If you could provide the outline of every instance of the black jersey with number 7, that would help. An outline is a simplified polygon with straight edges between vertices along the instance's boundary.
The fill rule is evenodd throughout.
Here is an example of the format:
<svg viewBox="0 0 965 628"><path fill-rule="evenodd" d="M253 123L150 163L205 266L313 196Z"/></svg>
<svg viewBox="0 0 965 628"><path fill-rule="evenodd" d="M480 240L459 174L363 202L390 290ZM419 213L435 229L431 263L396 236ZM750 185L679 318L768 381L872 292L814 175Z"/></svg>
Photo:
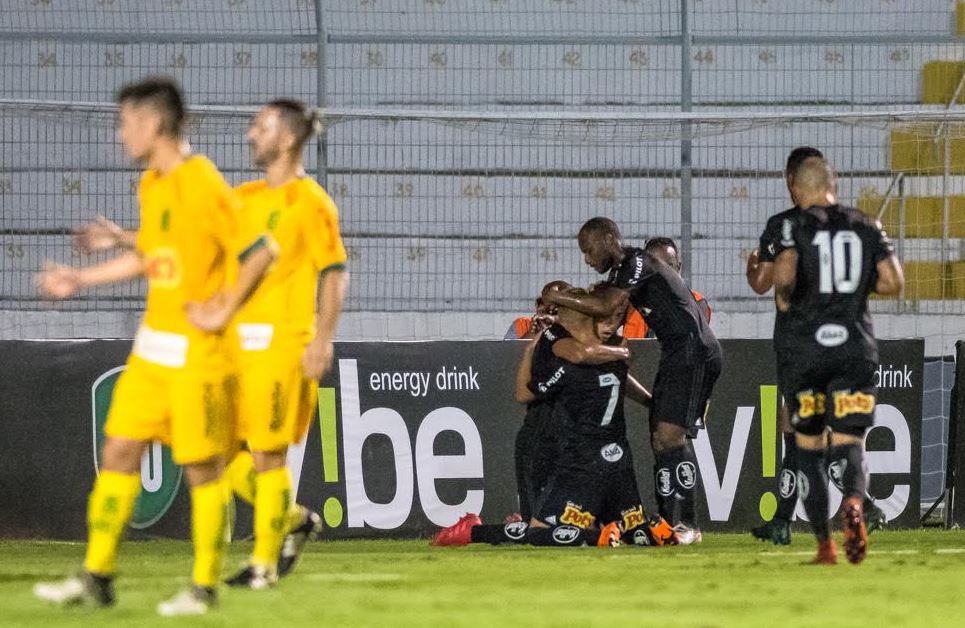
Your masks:
<svg viewBox="0 0 965 628"><path fill-rule="evenodd" d="M877 264L893 254L893 245L878 222L852 207L834 205L825 207L813 207L799 213L796 218L787 218L782 228L782 245L787 248L794 247L799 254L795 286L788 313L788 330L794 336L799 348L839 348L851 357L877 361L878 357L871 319L868 309L868 298L878 280Z"/></svg>

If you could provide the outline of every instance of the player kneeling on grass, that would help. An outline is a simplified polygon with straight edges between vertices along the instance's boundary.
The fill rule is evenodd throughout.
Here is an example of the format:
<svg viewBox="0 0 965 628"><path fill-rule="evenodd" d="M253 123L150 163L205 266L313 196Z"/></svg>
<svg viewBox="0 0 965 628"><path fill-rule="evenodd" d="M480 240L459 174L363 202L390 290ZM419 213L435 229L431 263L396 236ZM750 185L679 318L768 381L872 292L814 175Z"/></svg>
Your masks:
<svg viewBox="0 0 965 628"><path fill-rule="evenodd" d="M286 462L288 447L304 439L316 406L317 380L331 368L334 336L347 284L346 253L339 234L337 209L325 190L305 174L301 157L304 144L313 132L315 119L302 103L279 99L263 107L252 121L248 134L255 164L265 172L265 178L241 184L236 190L242 203L241 242L251 242L261 233L278 258L235 319L241 344L238 436L251 450L238 453L227 469L227 477L234 492L254 506L254 548L248 564L226 583L263 590L292 569L306 541L322 529L319 515L293 502L291 477ZM193 309L188 316L202 329L220 330L235 313L218 297ZM243 260L251 253L248 249L239 256Z"/></svg>
<svg viewBox="0 0 965 628"><path fill-rule="evenodd" d="M139 186L140 224L134 247L110 261L82 269L51 265L39 276L40 289L53 298L67 298L85 288L146 276L148 284L145 314L125 370L117 383L107 421L99 474L89 498L87 551L81 575L54 583L37 583L33 592L42 599L63 604L91 602L104 607L115 603L113 584L118 546L139 494L141 458L151 440L170 444L175 462L183 466L191 491L192 538L195 556L191 588L158 605L160 615L203 614L216 602L216 587L222 565L227 492L221 478L234 427L234 400L237 388L237 341L231 333L200 332L187 321L186 305L226 289L228 279L238 272L235 289L222 293L225 302L236 305L245 299L274 258L268 247L257 247L238 271L233 253L237 228L237 199L214 165L204 157L187 155L181 136L185 110L177 84L166 78L151 78L123 88L119 95L119 136L130 158L147 166Z"/></svg>
<svg viewBox="0 0 965 628"><path fill-rule="evenodd" d="M649 403L649 393L627 374L627 365L623 358L599 365L575 364L554 355L549 337L571 337L587 346L600 343L593 318L566 308L558 308L559 322L528 346L517 372L517 400L522 403L541 401L552 403L552 417L559 439L554 465L525 533L516 529L517 540L535 545L576 546L594 543L603 546L619 545L623 536L635 544L644 545L674 543L676 538L668 524L660 518L648 519L642 505L636 485L630 448L626 436L623 402L627 393L642 403ZM478 519L475 515L468 515L439 535L464 540L475 532ZM564 287L575 296L586 295L583 289Z"/></svg>
<svg viewBox="0 0 965 628"><path fill-rule="evenodd" d="M776 257L774 272L775 299L778 310L783 313L786 336L777 356L786 366L785 378L790 396L791 422L795 430L798 449L798 490L819 545L815 564L836 564L836 546L830 535L828 516L828 466L837 469L844 495L840 512L848 561L859 564L867 552L867 533L862 514L867 484L864 455L864 436L873 423L876 394L875 378L879 357L868 307L868 296L872 291L886 295L897 294L904 285L901 267L881 226L856 209L836 204L835 179L825 160L811 157L804 161L794 178L791 193L801 212L782 223L782 250ZM830 449L824 431L831 429Z"/></svg>

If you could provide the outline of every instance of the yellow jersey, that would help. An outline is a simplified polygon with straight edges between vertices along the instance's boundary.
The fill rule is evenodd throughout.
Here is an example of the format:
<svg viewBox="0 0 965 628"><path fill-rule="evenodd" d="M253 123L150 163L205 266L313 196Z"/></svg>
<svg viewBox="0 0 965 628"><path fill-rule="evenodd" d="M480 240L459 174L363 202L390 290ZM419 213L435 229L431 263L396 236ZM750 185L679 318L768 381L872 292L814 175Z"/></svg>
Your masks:
<svg viewBox="0 0 965 628"><path fill-rule="evenodd" d="M246 247L266 235L277 257L254 293L242 308L236 319L241 331L243 348L258 348L258 337L271 346L286 346L289 342L302 343L310 341L315 331L315 307L318 276L321 271L343 267L346 262L346 252L339 233L337 206L323 188L311 178L303 177L273 188L263 179L245 183L235 188L242 205L241 245ZM274 339L257 334L259 326ZM246 329L256 331L252 336L246 336ZM253 346L246 347L246 337Z"/></svg>
<svg viewBox="0 0 965 628"><path fill-rule="evenodd" d="M140 223L135 245L144 260L148 286L144 323L135 344L135 354L160 364L174 367L192 364L213 366L210 354L225 350L225 334L211 334L198 330L187 319L185 305L192 301L204 301L235 280L237 269L235 248L238 232L238 199L213 163L203 156L191 156L166 175L150 170L143 175L139 187Z"/></svg>

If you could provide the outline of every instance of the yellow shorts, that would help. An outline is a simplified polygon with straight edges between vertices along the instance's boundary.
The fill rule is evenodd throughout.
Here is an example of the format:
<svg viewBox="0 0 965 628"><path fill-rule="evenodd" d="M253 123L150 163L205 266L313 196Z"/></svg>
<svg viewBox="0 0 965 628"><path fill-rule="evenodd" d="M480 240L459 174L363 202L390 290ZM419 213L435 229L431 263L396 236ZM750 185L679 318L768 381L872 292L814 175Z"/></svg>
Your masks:
<svg viewBox="0 0 965 628"><path fill-rule="evenodd" d="M106 436L145 441L157 440L171 447L174 461L180 465L201 462L216 456L228 454L235 440L235 418L237 413L238 379L234 372L215 372L190 366L179 368L161 366L132 355L116 384L105 428Z"/></svg>
<svg viewBox="0 0 965 628"><path fill-rule="evenodd" d="M238 433L252 451L275 451L300 442L306 434L317 403L317 382L304 377L301 365L303 346L294 346L285 350L243 351L242 356L240 405L238 420Z"/></svg>

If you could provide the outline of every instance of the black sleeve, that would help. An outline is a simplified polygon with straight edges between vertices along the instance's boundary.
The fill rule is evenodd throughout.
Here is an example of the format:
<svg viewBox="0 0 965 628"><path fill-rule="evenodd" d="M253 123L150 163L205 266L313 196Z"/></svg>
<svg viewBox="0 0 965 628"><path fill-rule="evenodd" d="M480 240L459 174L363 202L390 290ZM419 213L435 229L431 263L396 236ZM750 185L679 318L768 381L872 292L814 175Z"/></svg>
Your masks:
<svg viewBox="0 0 965 628"><path fill-rule="evenodd" d="M623 290L632 291L646 283L649 279L657 273L652 258L641 249L634 249L624 261L612 285Z"/></svg>
<svg viewBox="0 0 965 628"><path fill-rule="evenodd" d="M768 221L764 231L759 240L759 253L761 262L773 263L781 252L794 246L793 230L797 223L787 211L778 215L772 216Z"/></svg>
<svg viewBox="0 0 965 628"><path fill-rule="evenodd" d="M869 233L869 237L872 253L872 261L876 269L877 264L894 254L894 246L892 241L878 221L874 221L870 226Z"/></svg>
<svg viewBox="0 0 965 628"><path fill-rule="evenodd" d="M568 369L572 367L553 354L551 345L547 344L544 351L540 351L539 345L534 353L531 376L528 387L538 401L549 399L556 395L565 381Z"/></svg>

